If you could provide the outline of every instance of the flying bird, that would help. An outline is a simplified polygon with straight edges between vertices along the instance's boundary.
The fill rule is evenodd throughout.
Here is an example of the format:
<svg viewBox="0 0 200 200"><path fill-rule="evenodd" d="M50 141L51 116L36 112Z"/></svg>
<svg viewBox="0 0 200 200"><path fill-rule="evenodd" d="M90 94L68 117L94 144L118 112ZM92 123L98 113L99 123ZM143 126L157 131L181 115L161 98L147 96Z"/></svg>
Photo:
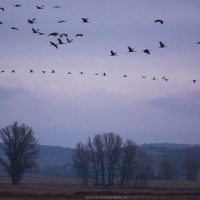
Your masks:
<svg viewBox="0 0 200 200"><path fill-rule="evenodd" d="M55 43L50 41L50 46L53 46L58 49L57 43L56 45Z"/></svg>
<svg viewBox="0 0 200 200"><path fill-rule="evenodd" d="M2 20L1 22L0 20L0 24L3 24Z"/></svg>
<svg viewBox="0 0 200 200"><path fill-rule="evenodd" d="M34 70L30 69L30 73L33 73L33 71Z"/></svg>
<svg viewBox="0 0 200 200"><path fill-rule="evenodd" d="M138 52L133 50L135 49L133 47L132 49L129 45L128 47L128 52L126 53L133 52Z"/></svg>
<svg viewBox="0 0 200 200"><path fill-rule="evenodd" d="M73 42L73 39L69 40L70 39L66 38L67 42L69 43Z"/></svg>
<svg viewBox="0 0 200 200"><path fill-rule="evenodd" d="M4 11L5 9L2 7L0 7L0 10Z"/></svg>
<svg viewBox="0 0 200 200"><path fill-rule="evenodd" d="M29 19L28 18L27 23L32 24L37 23L35 22L36 18L32 18L34 19Z"/></svg>
<svg viewBox="0 0 200 200"><path fill-rule="evenodd" d="M159 41L160 47L158 48L163 48L167 47L165 44L160 41L160 43Z"/></svg>
<svg viewBox="0 0 200 200"><path fill-rule="evenodd" d="M126 74L122 77L128 77Z"/></svg>
<svg viewBox="0 0 200 200"><path fill-rule="evenodd" d="M162 20L158 19L153 22L163 24L165 22Z"/></svg>
<svg viewBox="0 0 200 200"><path fill-rule="evenodd" d="M15 73L15 70L12 70L11 73Z"/></svg>
<svg viewBox="0 0 200 200"><path fill-rule="evenodd" d="M67 44L65 43L59 38L57 39L59 43L57 43L61 45L62 44Z"/></svg>
<svg viewBox="0 0 200 200"><path fill-rule="evenodd" d="M19 29L15 27L11 27L11 29L15 30L19 30Z"/></svg>
<svg viewBox="0 0 200 200"><path fill-rule="evenodd" d="M52 8L63 8L60 6L55 6Z"/></svg>
<svg viewBox="0 0 200 200"><path fill-rule="evenodd" d="M144 49L146 50L141 51L148 54L149 55L151 50L147 49Z"/></svg>
<svg viewBox="0 0 200 200"><path fill-rule="evenodd" d="M118 56L116 51L115 53L113 50L109 51L111 52L110 56Z"/></svg>
<svg viewBox="0 0 200 200"><path fill-rule="evenodd" d="M197 80L192 80L194 84L195 83L196 83Z"/></svg>
<svg viewBox="0 0 200 200"><path fill-rule="evenodd" d="M64 35L67 39L68 35L69 34L64 33L62 34L60 34L60 37L61 39Z"/></svg>
<svg viewBox="0 0 200 200"><path fill-rule="evenodd" d="M70 72L68 72L68 74L73 74Z"/></svg>
<svg viewBox="0 0 200 200"><path fill-rule="evenodd" d="M61 20L56 23L62 23L67 22L65 20Z"/></svg>
<svg viewBox="0 0 200 200"><path fill-rule="evenodd" d="M46 71L42 71L43 75L45 72Z"/></svg>
<svg viewBox="0 0 200 200"><path fill-rule="evenodd" d="M104 71L103 76L107 76L107 75Z"/></svg>
<svg viewBox="0 0 200 200"><path fill-rule="evenodd" d="M21 4L15 4L17 5L13 5L16 7L21 7Z"/></svg>
<svg viewBox="0 0 200 200"><path fill-rule="evenodd" d="M80 72L80 74L85 74L82 72Z"/></svg>
<svg viewBox="0 0 200 200"><path fill-rule="evenodd" d="M82 18L82 23L92 23L88 21L90 19L88 18Z"/></svg>
<svg viewBox="0 0 200 200"><path fill-rule="evenodd" d="M83 34L76 34L76 37L83 37Z"/></svg>
<svg viewBox="0 0 200 200"><path fill-rule="evenodd" d="M39 29L35 30L37 29L32 28L32 32L34 33L38 33Z"/></svg>
<svg viewBox="0 0 200 200"><path fill-rule="evenodd" d="M56 32L53 32L49 34L49 36L53 36L55 37L60 34Z"/></svg>
<svg viewBox="0 0 200 200"><path fill-rule="evenodd" d="M141 78L146 78L146 76L142 76Z"/></svg>
<svg viewBox="0 0 200 200"><path fill-rule="evenodd" d="M152 80L157 80L154 76Z"/></svg>
<svg viewBox="0 0 200 200"><path fill-rule="evenodd" d="M44 5L40 6L36 6L37 9L44 9Z"/></svg>
<svg viewBox="0 0 200 200"><path fill-rule="evenodd" d="M2 70L1 73L4 73L6 71Z"/></svg>
<svg viewBox="0 0 200 200"><path fill-rule="evenodd" d="M53 69L51 73L55 73L55 69L54 71Z"/></svg>
<svg viewBox="0 0 200 200"><path fill-rule="evenodd" d="M93 74L96 75L100 75L97 73Z"/></svg>
<svg viewBox="0 0 200 200"><path fill-rule="evenodd" d="M198 42L195 44L200 44L200 42Z"/></svg>
<svg viewBox="0 0 200 200"><path fill-rule="evenodd" d="M39 35L46 35L46 33L38 32Z"/></svg>

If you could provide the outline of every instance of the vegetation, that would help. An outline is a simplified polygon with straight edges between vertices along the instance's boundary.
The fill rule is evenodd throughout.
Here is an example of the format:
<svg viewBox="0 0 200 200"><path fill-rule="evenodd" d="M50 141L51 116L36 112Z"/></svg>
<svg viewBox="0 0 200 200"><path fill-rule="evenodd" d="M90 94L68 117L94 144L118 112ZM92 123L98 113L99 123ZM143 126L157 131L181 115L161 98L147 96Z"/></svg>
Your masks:
<svg viewBox="0 0 200 200"><path fill-rule="evenodd" d="M88 138L87 144L77 143L75 151L73 155L73 161L77 169L78 173L83 180L84 185L88 185L90 178L94 185L114 185L118 182L118 184L123 185L129 185L134 182L137 183L139 178L141 180L147 179L150 168L150 160L146 154L141 152L137 153L137 145L133 141L129 140L124 142L120 136L113 133L105 133L101 135L97 134L93 139Z"/></svg>
<svg viewBox="0 0 200 200"><path fill-rule="evenodd" d="M35 139L33 130L29 127L24 124L18 124L18 122L14 122L14 123L0 130L0 136L4 143L0 146L2 149L4 153L4 157L0 157L0 164L6 171L11 178L13 186L14 185L16 185L20 183L21 178L24 173L28 172L32 172L38 169L38 165L35 160L37 158L39 150L38 142L39 141Z"/></svg>

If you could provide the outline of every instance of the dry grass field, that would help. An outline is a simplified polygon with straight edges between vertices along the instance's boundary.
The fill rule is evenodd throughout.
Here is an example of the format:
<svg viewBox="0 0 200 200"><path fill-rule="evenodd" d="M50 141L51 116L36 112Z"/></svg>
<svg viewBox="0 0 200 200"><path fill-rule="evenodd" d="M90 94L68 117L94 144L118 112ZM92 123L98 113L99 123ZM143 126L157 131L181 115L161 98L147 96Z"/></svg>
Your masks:
<svg viewBox="0 0 200 200"><path fill-rule="evenodd" d="M23 179L21 184L17 186L12 186L9 179L6 177L0 177L0 200L35 200L33 199L42 200L48 200L87 199L91 200L96 199L100 200L109 199L122 199L145 200L200 200L200 182L176 181L149 181L147 186L142 188L136 187L122 187L118 186L114 187L94 187L90 186L86 187L80 185L80 180L74 179L55 178L27 177Z"/></svg>

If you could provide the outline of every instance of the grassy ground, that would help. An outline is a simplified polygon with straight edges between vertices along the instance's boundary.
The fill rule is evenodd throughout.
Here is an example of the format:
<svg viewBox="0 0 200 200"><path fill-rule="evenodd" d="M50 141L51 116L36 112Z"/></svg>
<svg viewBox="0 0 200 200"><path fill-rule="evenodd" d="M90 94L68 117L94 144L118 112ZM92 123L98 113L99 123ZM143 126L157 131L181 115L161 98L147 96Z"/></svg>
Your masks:
<svg viewBox="0 0 200 200"><path fill-rule="evenodd" d="M122 187L118 186L114 187L95 187L91 186L85 187L80 185L80 180L76 179L52 178L31 177L27 177L23 179L21 184L17 186L12 186L9 179L6 177L0 177L0 200L31 200L35 199L42 200L53 200L76 199L118 199L153 200L190 200L188 199L195 200L200 199L200 182L176 181L149 181L147 187L140 188L132 187Z"/></svg>

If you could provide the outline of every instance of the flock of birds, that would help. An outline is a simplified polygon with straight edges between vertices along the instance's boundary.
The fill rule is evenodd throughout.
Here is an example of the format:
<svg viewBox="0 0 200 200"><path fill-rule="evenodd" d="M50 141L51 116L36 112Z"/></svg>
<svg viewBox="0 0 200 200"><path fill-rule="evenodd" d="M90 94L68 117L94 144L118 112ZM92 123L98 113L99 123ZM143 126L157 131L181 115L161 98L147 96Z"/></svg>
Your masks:
<svg viewBox="0 0 200 200"><path fill-rule="evenodd" d="M63 45L68 43L72 43L73 41L73 39L69 39L68 34L66 33L60 33L56 31L48 34L40 31L40 29L36 29L35 27L32 27L32 33L39 35L48 35L49 37L53 36L52 37L56 38L56 41L49 41L50 44L48 45L55 47L57 50L59 47L59 45ZM27 19L27 23L31 25L37 24L36 18L31 18L33 19ZM127 53L132 53L137 52L133 47L129 46L128 45L128 49ZM164 48L169 47L161 41L159 41L159 48ZM89 20L89 18L81 18L81 23L91 23ZM113 50L110 50L110 56L119 56L117 52ZM156 19L154 22L159 24L162 25L164 24L164 21L160 19ZM41 5L41 6L36 5L35 7L36 9L41 10L45 9L45 5ZM147 48L141 51L142 52L149 55L151 52L151 50ZM19 28L12 26L14 27L9 27L13 30L17 31L20 29ZM83 37L83 35L82 33L78 33L74 36L79 37ZM19 8L23 6L20 4L15 4L14 7ZM164 76L160 79L167 81L170 79ZM57 5L55 6L52 7L56 9L62 8L61 6ZM64 23L67 21L65 20L60 20L56 22L59 23ZM2 12L6 11L4 7L0 7L0 13L2 10ZM196 79L192 79L194 80L190 80L194 83L198 82L197 81ZM30 69L29 73L34 73L34 70ZM107 74L105 72L101 75L103 76L107 76ZM3 25L4 21L0 21L0 25ZM153 77L152 80L159 80L155 77ZM16 71L17 70L12 70L11 73L15 73ZM43 70L43 71L40 72L44 74L47 72ZM51 73L56 73L55 70L52 70ZM128 77L126 74L121 77ZM1 73L4 73L5 71L6 70L2 70ZM99 73L95 73L94 75L100 75ZM79 73L82 75L85 73L81 72ZM146 78L146 76L142 76L141 78ZM200 44L200 42L198 42L195 44ZM70 72L68 72L68 74L73 74Z"/></svg>

